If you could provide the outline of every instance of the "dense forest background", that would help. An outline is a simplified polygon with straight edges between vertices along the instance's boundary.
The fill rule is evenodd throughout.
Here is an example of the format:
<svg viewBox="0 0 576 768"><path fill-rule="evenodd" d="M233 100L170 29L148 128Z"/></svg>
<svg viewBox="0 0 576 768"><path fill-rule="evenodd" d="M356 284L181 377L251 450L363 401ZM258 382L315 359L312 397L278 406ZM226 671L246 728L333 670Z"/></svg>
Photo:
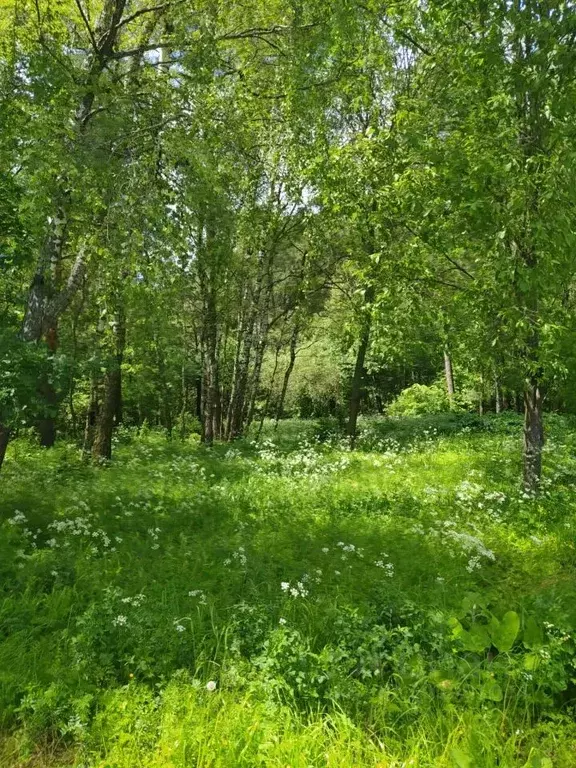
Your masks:
<svg viewBox="0 0 576 768"><path fill-rule="evenodd" d="M525 410L524 482L532 490L541 476L542 409L575 411L575 206L576 18L569 4L553 0L405 3L307 0L241 3L120 0L21 0L2 3L0 27L0 463L10 436L34 427L46 447L62 432L82 442L87 456L110 458L114 428L120 424L162 426L170 435L200 432L203 441L232 440L271 416L335 416L354 442L359 411L413 413L455 409Z"/></svg>

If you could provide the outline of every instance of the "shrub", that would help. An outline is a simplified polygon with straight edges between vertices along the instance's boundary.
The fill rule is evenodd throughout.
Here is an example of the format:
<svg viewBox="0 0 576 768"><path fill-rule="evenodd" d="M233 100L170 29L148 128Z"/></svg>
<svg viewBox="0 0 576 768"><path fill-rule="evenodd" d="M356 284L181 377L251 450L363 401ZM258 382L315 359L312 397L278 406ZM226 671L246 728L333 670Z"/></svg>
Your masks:
<svg viewBox="0 0 576 768"><path fill-rule="evenodd" d="M415 384L402 391L395 400L388 406L387 411L390 416L416 416L440 413L451 410L451 405L444 387L439 381L429 385Z"/></svg>

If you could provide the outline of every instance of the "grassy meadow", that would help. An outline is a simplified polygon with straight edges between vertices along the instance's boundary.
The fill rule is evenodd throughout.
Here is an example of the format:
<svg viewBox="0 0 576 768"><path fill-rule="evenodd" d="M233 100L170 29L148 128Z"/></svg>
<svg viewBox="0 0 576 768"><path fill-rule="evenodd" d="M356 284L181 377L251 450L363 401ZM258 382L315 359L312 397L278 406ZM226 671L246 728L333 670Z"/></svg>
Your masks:
<svg viewBox="0 0 576 768"><path fill-rule="evenodd" d="M411 420L364 420L356 451L350 451L329 422L285 421L277 431L267 424L261 440L206 447L153 432L120 431L112 463L98 468L84 463L76 447L63 443L46 452L22 438L12 443L0 482L0 765L7 768L152 768L317 767L569 768L576 765L576 548L576 433L567 418L549 416L544 485L537 499L520 490L521 423L518 416L484 417L448 415Z"/></svg>

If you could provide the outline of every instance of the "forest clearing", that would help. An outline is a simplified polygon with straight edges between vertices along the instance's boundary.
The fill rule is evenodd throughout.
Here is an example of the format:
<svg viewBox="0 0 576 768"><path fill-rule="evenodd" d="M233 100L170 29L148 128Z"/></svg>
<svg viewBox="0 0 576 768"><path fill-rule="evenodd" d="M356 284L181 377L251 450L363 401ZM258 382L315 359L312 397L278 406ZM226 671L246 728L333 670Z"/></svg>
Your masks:
<svg viewBox="0 0 576 768"><path fill-rule="evenodd" d="M5 768L364 768L576 768L576 76L576 8L567 0L0 0L0 767Z"/></svg>
<svg viewBox="0 0 576 768"><path fill-rule="evenodd" d="M576 653L572 629L575 621L575 436L563 419L551 421L546 460L551 477L538 500L518 490L518 417L442 417L398 421L394 428L378 420L364 422L354 453L337 435L319 434L315 422L288 421L260 441L206 448L152 432L138 438L123 434L113 466L104 470L87 466L71 447L54 447L47 461L41 449L17 444L3 479L1 577L8 594L1 605L0 623L9 632L0 644L1 708L6 722L18 723L17 735L4 741L3 765L90 766L370 766L571 766L576 760L576 730L570 708Z"/></svg>

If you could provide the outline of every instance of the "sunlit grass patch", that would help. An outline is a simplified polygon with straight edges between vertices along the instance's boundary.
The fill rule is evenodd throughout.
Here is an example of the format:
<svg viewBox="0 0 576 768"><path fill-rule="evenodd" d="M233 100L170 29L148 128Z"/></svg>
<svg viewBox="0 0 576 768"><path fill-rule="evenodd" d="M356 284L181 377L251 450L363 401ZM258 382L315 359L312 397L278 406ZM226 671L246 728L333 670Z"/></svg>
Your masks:
<svg viewBox="0 0 576 768"><path fill-rule="evenodd" d="M48 453L16 441L2 478L0 565L4 594L0 609L0 708L4 731L14 733L18 754L64 754L83 766L340 765L525 766L528 760L572 754L545 726L554 719L568 741L576 653L571 631L576 621L572 434L556 420L546 460L548 480L539 499L522 492L516 471L520 437L494 428L457 430L452 419L449 434L435 434L428 423L419 435L415 423L372 437L370 445L352 453L337 435L319 443L309 423L300 441L293 425L256 445L250 441L208 449L155 434L125 436L110 467L86 467L76 449L63 445Z"/></svg>

